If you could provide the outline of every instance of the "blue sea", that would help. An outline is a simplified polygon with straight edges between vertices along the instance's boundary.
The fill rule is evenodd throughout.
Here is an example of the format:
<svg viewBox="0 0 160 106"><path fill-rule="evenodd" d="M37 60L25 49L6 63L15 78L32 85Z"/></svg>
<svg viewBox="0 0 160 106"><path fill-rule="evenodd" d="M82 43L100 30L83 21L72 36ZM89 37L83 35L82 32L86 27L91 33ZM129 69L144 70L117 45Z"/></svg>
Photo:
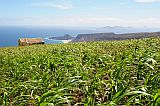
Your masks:
<svg viewBox="0 0 160 106"><path fill-rule="evenodd" d="M4 27L0 27L0 47L17 46L18 46L18 39L21 38L43 38L46 44L52 44L63 43L63 42L64 41L56 40L46 39L53 36L62 36L66 34L70 34L72 36L76 36L81 33L92 33L92 30L86 30L82 28L69 28L65 27L67 28L51 27L11 27L5 26L7 27L2 26Z"/></svg>
<svg viewBox="0 0 160 106"><path fill-rule="evenodd" d="M0 26L0 47L7 47L14 46L18 46L18 39L21 38L43 38L46 44L54 44L63 43L63 41L58 40L54 40L48 39L49 37L58 36L62 36L66 34L68 34L75 37L79 34L96 33L105 33L109 32L120 33L126 33L143 32L160 31L160 29L150 28L152 29L144 28L134 28L116 27L112 27L98 28L88 27L90 28L84 27L86 28L74 27L22 27L4 26Z"/></svg>

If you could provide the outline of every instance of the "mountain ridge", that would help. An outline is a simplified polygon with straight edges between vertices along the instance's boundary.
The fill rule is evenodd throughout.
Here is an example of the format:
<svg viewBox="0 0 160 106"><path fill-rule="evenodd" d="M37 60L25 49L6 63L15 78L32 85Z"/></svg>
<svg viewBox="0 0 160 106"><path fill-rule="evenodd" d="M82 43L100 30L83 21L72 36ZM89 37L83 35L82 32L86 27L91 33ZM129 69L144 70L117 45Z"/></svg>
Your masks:
<svg viewBox="0 0 160 106"><path fill-rule="evenodd" d="M160 32L146 32L132 33L116 34L112 32L108 33L100 33L84 34L79 34L76 38L71 41L72 42L87 42L98 41L113 40L120 40L133 39L137 39L151 37L160 37Z"/></svg>

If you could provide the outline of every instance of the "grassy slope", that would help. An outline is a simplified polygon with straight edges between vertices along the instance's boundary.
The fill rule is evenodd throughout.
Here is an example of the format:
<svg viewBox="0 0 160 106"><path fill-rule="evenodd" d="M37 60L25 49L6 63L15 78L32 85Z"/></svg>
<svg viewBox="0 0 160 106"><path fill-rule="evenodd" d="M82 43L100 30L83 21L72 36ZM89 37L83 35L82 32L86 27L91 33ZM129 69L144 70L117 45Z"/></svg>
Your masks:
<svg viewBox="0 0 160 106"><path fill-rule="evenodd" d="M79 104L87 106L92 106L100 104L103 105L117 105L115 104L122 105L122 104L129 105L159 105L160 97L160 38L155 39L153 38L140 40L134 40L102 42L95 42L67 44L51 45L41 45L25 47L1 48L0 51L0 104L17 106L20 105L29 105L27 106L36 105L42 105L44 106L50 102L56 105L69 104L67 105Z"/></svg>

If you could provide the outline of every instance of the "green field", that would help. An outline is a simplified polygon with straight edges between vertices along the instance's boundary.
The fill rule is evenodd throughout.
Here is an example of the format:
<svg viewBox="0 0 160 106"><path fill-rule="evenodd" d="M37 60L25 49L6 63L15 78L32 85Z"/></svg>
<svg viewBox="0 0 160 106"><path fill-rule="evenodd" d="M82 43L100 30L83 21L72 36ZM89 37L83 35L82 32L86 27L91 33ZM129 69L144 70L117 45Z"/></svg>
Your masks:
<svg viewBox="0 0 160 106"><path fill-rule="evenodd" d="M51 45L43 45L20 47L16 47L0 48L0 105L5 106L119 106L123 105L130 106L160 106L160 38L145 38L147 39L137 40L116 41L100 42L76 43L63 44Z"/></svg>

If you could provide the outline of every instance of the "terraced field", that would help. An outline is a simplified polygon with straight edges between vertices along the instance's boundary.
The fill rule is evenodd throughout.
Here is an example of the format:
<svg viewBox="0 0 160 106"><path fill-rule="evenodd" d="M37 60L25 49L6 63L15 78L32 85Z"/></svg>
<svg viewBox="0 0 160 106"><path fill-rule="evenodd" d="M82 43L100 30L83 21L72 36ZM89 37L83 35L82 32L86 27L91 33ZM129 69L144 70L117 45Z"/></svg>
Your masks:
<svg viewBox="0 0 160 106"><path fill-rule="evenodd" d="M102 42L74 43L53 45L42 45L23 47L18 47L0 48L0 105L7 106L118 106L122 105L131 106L160 106L160 38L145 38L147 39L137 40L114 41Z"/></svg>

